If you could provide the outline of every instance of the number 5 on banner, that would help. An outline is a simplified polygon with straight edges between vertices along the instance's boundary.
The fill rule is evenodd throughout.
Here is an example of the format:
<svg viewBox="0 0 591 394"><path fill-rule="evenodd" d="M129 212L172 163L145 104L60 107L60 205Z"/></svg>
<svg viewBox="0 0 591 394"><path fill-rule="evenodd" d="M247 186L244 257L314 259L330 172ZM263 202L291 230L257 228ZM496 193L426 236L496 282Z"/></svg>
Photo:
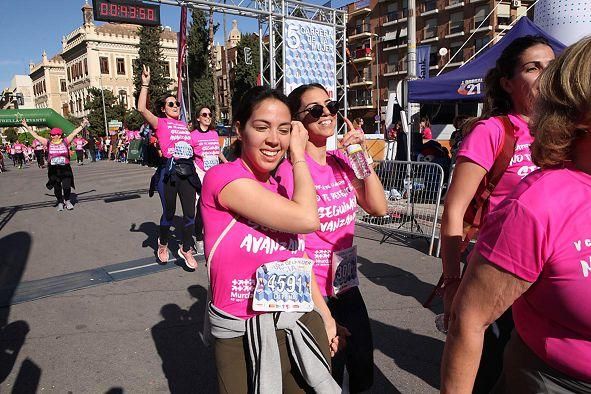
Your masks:
<svg viewBox="0 0 591 394"><path fill-rule="evenodd" d="M287 43L288 47L292 49L296 49L300 47L301 42L300 41L299 35L297 33L298 26L294 25L289 25L288 29L287 38L288 38Z"/></svg>

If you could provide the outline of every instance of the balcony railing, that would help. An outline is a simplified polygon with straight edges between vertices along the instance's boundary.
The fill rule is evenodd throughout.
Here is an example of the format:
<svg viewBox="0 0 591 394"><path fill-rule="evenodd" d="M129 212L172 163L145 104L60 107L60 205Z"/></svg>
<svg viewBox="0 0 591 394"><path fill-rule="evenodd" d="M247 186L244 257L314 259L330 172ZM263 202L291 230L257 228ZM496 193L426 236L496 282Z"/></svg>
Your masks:
<svg viewBox="0 0 591 394"><path fill-rule="evenodd" d="M384 22L385 23L397 21L407 17L408 15L408 9L402 9L404 10L389 12L386 16Z"/></svg>
<svg viewBox="0 0 591 394"><path fill-rule="evenodd" d="M347 36L349 36L349 37L365 33L371 33L370 30L370 26L366 25L359 25L354 28L349 30L348 29Z"/></svg>
<svg viewBox="0 0 591 394"><path fill-rule="evenodd" d="M448 24L448 30L447 34L452 35L450 34L455 34L464 32L464 20L460 20L462 21L450 21Z"/></svg>
<svg viewBox="0 0 591 394"><path fill-rule="evenodd" d="M349 106L353 108L356 107L369 107L373 106L373 102L372 97L358 97L354 98L350 98L348 101Z"/></svg>
<svg viewBox="0 0 591 394"><path fill-rule="evenodd" d="M351 54L352 59L357 59L361 58L370 57L372 52L371 48L363 48L353 51Z"/></svg>
<svg viewBox="0 0 591 394"><path fill-rule="evenodd" d="M387 64L386 67L386 74L391 74L395 73L406 72L407 70L407 63L406 61L402 61L395 64Z"/></svg>

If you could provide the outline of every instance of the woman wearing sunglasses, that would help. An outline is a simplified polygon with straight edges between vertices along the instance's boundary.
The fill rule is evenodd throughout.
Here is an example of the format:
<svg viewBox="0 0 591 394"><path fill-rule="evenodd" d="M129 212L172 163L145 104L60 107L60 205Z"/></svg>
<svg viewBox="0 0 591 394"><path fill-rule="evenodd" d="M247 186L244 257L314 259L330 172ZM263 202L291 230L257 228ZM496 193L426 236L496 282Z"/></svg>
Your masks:
<svg viewBox="0 0 591 394"><path fill-rule="evenodd" d="M48 148L48 181L46 185L48 189L54 189L54 193L57 200L57 211L63 211L64 207L69 210L73 210L73 205L70 200L71 188L75 188L73 173L70 164L70 152L69 147L75 136L86 127L90 124L84 117L80 126L71 132L67 137L63 138L63 131L57 127L50 130L50 140L42 137L29 127L25 119L22 120L22 126L38 141Z"/></svg>
<svg viewBox="0 0 591 394"><path fill-rule="evenodd" d="M212 113L210 108L206 106L202 106L197 113L197 117L193 124L197 126L191 133L197 143L194 147L194 160L197 173L202 183L205 174L209 169L221 162L225 163L228 161L220 150L219 137L212 125ZM203 223L199 203L199 195L197 195L195 226L196 248L197 254L203 254Z"/></svg>
<svg viewBox="0 0 591 394"><path fill-rule="evenodd" d="M351 392L361 392L369 389L373 382L373 347L369 319L364 302L357 286L356 251L353 242L357 203L367 212L376 216L386 215L387 207L382 184L372 168L370 176L361 181L356 178L347 156L339 150L327 151L326 142L335 132L338 103L331 100L325 88L319 84L301 85L289 95L289 105L296 121L301 121L307 130L309 137L306 147L305 160L310 170L316 189L320 229L306 236L306 254L315 261L314 272L322 294L328 301L328 305L337 323L347 328L351 334L347 341L347 347L333 359L333 375L338 383L342 383L345 364L349 375L349 387ZM294 186L293 167L296 163L285 160L276 172L276 179L289 195L293 194ZM364 144L364 133L356 129L349 120L345 119L349 129L342 139L343 148L353 144Z"/></svg>
<svg viewBox="0 0 591 394"><path fill-rule="evenodd" d="M193 242L192 236L195 218L195 210L196 192L201 186L193 162L194 155L193 151L197 143L187 128L187 124L179 119L180 111L179 104L174 96L168 95L157 101L155 107L155 111L159 116L154 115L146 106L150 79L150 67L143 66L141 89L138 101L138 110L154 131L154 134L158 140L162 156L162 161L154 176L163 209L163 213L160 220L157 259L164 264L168 261L169 253L167 246L176 208L176 196L179 196L183 212L182 246L177 253L189 269L197 268L197 263L193 256L192 246Z"/></svg>

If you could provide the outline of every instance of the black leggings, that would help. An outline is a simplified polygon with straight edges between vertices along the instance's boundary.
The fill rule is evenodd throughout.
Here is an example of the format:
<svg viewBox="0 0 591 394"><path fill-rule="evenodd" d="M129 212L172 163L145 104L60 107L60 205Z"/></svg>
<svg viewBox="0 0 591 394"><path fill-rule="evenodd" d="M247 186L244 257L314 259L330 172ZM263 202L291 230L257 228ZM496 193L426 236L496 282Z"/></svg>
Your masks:
<svg viewBox="0 0 591 394"><path fill-rule="evenodd" d="M182 247L185 252L189 251L193 245L192 234L194 229L195 217L195 210L196 190L187 179L181 179L177 177L170 179L165 184L164 179L165 171L162 169L157 187L160 197L163 209L163 213L160 222L159 231L160 243L164 245L168 244L170 229L175 215L176 207L176 196L178 194L183 212Z"/></svg>
<svg viewBox="0 0 591 394"><path fill-rule="evenodd" d="M72 179L68 177L55 182L53 189L54 189L54 194L58 202L62 202L70 200L71 191L71 187ZM63 189L63 194L61 193Z"/></svg>
<svg viewBox="0 0 591 394"><path fill-rule="evenodd" d="M36 160L39 167L42 167L44 164L44 154L43 150L35 150L34 153L35 151Z"/></svg>
<svg viewBox="0 0 591 394"><path fill-rule="evenodd" d="M203 235L203 221L201 213L200 197L198 197L196 206L195 227L195 236L197 241L202 241L204 240Z"/></svg>
<svg viewBox="0 0 591 394"><path fill-rule="evenodd" d="M77 160L78 163L82 163L84 158L84 151L82 150L76 150Z"/></svg>

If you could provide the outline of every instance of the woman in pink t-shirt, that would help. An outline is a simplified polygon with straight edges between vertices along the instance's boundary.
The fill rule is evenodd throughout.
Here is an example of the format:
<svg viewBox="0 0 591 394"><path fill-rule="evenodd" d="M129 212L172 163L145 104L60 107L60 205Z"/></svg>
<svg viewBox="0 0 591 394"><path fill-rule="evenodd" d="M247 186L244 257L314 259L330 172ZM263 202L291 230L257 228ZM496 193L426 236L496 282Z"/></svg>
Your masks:
<svg viewBox="0 0 591 394"><path fill-rule="evenodd" d="M71 189L75 187L73 173L70 164L70 155L69 146L77 134L90 124L84 117L80 126L72 131L67 137L63 138L63 131L57 127L50 130L50 140L42 137L29 127L25 119L22 120L22 126L38 141L45 146L47 146L48 154L48 181L46 185L47 189L53 189L57 202L57 211L63 211L64 207L68 210L73 210L74 207L70 200Z"/></svg>
<svg viewBox="0 0 591 394"><path fill-rule="evenodd" d="M338 102L332 101L323 85L317 84L299 86L289 96L290 107L295 120L302 122L309 134L305 157L315 184L320 228L306 237L306 252L314 261L314 270L321 292L328 300L328 305L337 322L348 329L351 335L345 350L332 360L333 374L338 383L343 383L343 372L346 365L349 376L349 388L352 393L369 390L373 383L373 346L369 319L364 301L357 286L356 250L353 244L356 211L358 203L370 215L383 216L388 212L382 184L372 168L370 176L361 181L356 178L347 155L339 150L326 151L327 140L335 133ZM276 172L276 179L290 196L293 191L293 161L285 160ZM341 142L343 147L353 144L364 144L364 133L353 125L349 120L345 119L349 128Z"/></svg>
<svg viewBox="0 0 591 394"><path fill-rule="evenodd" d="M198 111L194 123L197 127L191 132L197 143L194 147L194 160L197 173L201 181L207 171L220 162L224 163L228 162L220 149L218 134L212 126L212 112L210 108L206 106L201 106ZM196 248L197 254L204 254L203 243L203 224L200 210L199 199L199 195L197 195L195 226Z"/></svg>
<svg viewBox="0 0 591 394"><path fill-rule="evenodd" d="M259 392L261 386L270 392L289 393L315 391L336 393L339 388L330 375L329 356L338 349L339 339L334 322L313 276L312 263L308 260L301 266L292 259L304 257L304 236L298 235L314 231L319 225L314 187L304 152L308 134L300 122L293 122L286 98L281 92L263 87L256 87L246 92L234 114L234 124L240 140L240 157L235 161L215 166L206 173L201 199L205 231L205 251L210 271L211 299L208 309L214 343L220 393ZM294 190L292 198L281 192L271 173L287 152L289 146L289 157L293 162ZM295 299L292 309L276 309L276 303L286 306L290 304ZM310 309L310 302L315 306L313 312L300 312Z"/></svg>
<svg viewBox="0 0 591 394"><path fill-rule="evenodd" d="M512 305L515 329L505 350L503 371L493 393L591 393L591 303L591 213L591 79L591 38L585 38L567 49L542 75L539 81L539 94L533 114L532 126L536 131L536 139L532 146L533 161L543 169L525 178L487 219L487 225L482 229L473 255L453 306L442 366L442 393L470 393L479 361L485 328Z"/></svg>
<svg viewBox="0 0 591 394"><path fill-rule="evenodd" d="M84 148L88 143L88 141L82 137L78 136L72 140L72 144L74 147L76 153L77 163L79 165L83 165L84 153Z"/></svg>
<svg viewBox="0 0 591 394"><path fill-rule="evenodd" d="M155 183L161 200L163 211L160 221L159 229L158 248L156 253L158 261L162 264L166 264L169 258L168 245L170 230L175 215L177 194L180 200L183 212L182 246L178 251L178 255L185 263L188 269L193 270L198 266L194 256L192 233L194 228L195 212L195 198L196 192L201 186L193 164L193 150L196 143L189 131L185 122L179 120L180 112L180 105L174 96L168 95L157 101L154 107L156 113L163 117L158 117L147 108L147 99L150 80L150 69L144 65L141 77L141 88L138 100L138 110L153 130L161 148L162 156L161 164L152 178L152 183Z"/></svg>
<svg viewBox="0 0 591 394"><path fill-rule="evenodd" d="M531 115L535 83L539 75L555 57L552 49L543 37L525 36L515 40L506 47L497 61L496 66L488 72L485 81L486 89L483 116L475 121L468 122L466 126L470 133L465 137L457 154L457 162L450 187L446 197L441 227L444 302L445 322L447 321L454 297L460 283L461 273L461 256L466 244L462 244L463 236L463 220L465 213L481 182L493 166L495 160L502 150L505 133L501 117L506 115L512 126L516 142L513 157L483 208L483 217L494 209L516 186L526 175L537 168L531 161L530 144L534 141L527 123ZM481 367L475 386L477 392L489 392L501 370L503 349L513 327L511 314L507 312L491 329L487 336ZM486 221L481 227L486 227Z"/></svg>
<svg viewBox="0 0 591 394"><path fill-rule="evenodd" d="M420 122L420 132L422 136L423 142L424 143L428 141L433 139L430 121L426 118L422 118Z"/></svg>

